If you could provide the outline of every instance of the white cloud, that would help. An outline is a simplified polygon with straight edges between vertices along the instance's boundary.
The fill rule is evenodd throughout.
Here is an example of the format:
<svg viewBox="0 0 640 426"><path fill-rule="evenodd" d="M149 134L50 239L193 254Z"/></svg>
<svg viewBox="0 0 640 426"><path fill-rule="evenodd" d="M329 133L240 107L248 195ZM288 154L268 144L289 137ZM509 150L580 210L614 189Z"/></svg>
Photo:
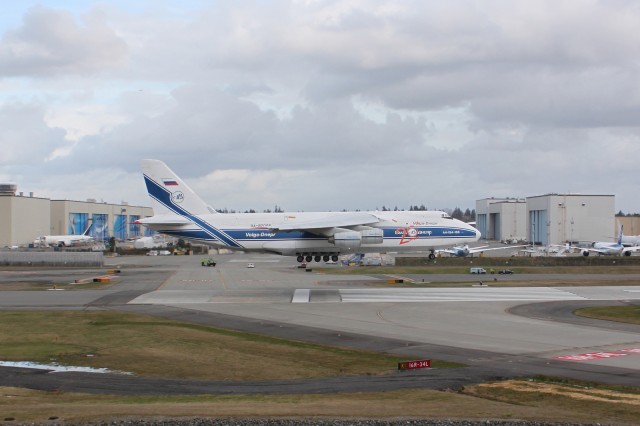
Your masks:
<svg viewBox="0 0 640 426"><path fill-rule="evenodd" d="M0 98L1 140L5 154L0 160L0 174L43 191L55 191L49 180L71 185L57 188L79 196L147 203L138 169L140 158L160 158L178 171L215 206L239 209L266 209L278 205L295 210L350 209L425 204L431 207L473 207L475 200L489 196L523 196L565 191L616 194L617 208L640 212L634 185L640 123L640 90L637 85L640 11L634 2L562 1L512 2L499 0L477 3L459 0L444 2L365 0L306 2L280 0L272 2L202 2L177 10L155 3L132 10L123 3L89 6L85 9L26 7L22 19L0 30ZM72 180L73 173L92 178ZM104 184L98 175L110 176Z"/></svg>

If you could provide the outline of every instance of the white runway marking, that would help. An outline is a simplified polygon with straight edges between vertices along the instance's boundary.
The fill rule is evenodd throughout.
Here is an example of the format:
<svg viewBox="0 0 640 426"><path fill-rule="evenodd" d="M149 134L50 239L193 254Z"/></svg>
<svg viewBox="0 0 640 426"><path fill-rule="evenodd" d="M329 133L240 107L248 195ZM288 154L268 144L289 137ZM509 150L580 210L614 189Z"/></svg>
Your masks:
<svg viewBox="0 0 640 426"><path fill-rule="evenodd" d="M408 302L419 303L442 302L503 302L507 301L522 302L584 300L607 300L638 299L640 295L630 294L630 290L620 288L615 291L610 287L599 288L589 287L571 287L566 289L542 287L497 288L499 287L482 287L450 288L373 288L329 289L296 289L292 291L266 291L252 293L251 290L238 291L190 290L159 290L142 295L129 302L133 304L147 303L156 304L232 303L356 303L391 303Z"/></svg>
<svg viewBox="0 0 640 426"><path fill-rule="evenodd" d="M340 293L343 302L437 302L484 301L524 301L569 300L584 300L585 298L566 291L550 288L499 288L475 287L473 288L423 288L411 289L407 288L397 289L341 289Z"/></svg>
<svg viewBox="0 0 640 426"><path fill-rule="evenodd" d="M292 303L309 303L310 299L310 293L311 293L310 289L296 289L293 296L292 301Z"/></svg>

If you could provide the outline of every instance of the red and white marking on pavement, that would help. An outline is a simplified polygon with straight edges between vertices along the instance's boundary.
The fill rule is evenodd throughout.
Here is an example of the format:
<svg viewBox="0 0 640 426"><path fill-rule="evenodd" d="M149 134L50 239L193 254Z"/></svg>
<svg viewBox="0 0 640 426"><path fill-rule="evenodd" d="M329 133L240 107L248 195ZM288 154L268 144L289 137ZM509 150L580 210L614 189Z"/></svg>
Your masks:
<svg viewBox="0 0 640 426"><path fill-rule="evenodd" d="M633 355L640 355L640 348L628 348L614 351L610 351L596 352L580 354L572 355L568 355L553 357L553 359L576 362L595 360L600 359L620 357L624 356Z"/></svg>

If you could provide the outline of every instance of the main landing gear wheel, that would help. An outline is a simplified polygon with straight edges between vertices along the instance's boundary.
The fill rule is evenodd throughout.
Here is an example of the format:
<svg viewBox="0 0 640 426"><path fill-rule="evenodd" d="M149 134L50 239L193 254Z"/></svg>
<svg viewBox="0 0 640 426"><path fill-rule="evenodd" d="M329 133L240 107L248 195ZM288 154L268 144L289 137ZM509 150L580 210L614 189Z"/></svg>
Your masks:
<svg viewBox="0 0 640 426"><path fill-rule="evenodd" d="M302 255L298 255L297 257L297 261L300 263L302 263L304 261L304 257Z"/></svg>
<svg viewBox="0 0 640 426"><path fill-rule="evenodd" d="M325 262L329 261L330 258L329 255L324 255L322 258L323 261Z"/></svg>
<svg viewBox="0 0 640 426"><path fill-rule="evenodd" d="M306 262L311 262L313 259L313 257L309 255L308 254L305 258Z"/></svg>
<svg viewBox="0 0 640 426"><path fill-rule="evenodd" d="M314 258L315 262L320 262L321 260L321 256L317 255Z"/></svg>
<svg viewBox="0 0 640 426"><path fill-rule="evenodd" d="M332 254L331 259L333 262L337 262L338 260L338 255L333 255Z"/></svg>

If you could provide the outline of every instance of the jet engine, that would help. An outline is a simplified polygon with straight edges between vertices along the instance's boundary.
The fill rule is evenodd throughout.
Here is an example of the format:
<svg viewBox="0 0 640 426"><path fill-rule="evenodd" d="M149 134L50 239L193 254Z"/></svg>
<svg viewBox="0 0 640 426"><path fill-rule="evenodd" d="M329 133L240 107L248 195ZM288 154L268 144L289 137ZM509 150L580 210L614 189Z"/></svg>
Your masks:
<svg viewBox="0 0 640 426"><path fill-rule="evenodd" d="M351 248L356 248L361 246L362 240L362 236L360 232L354 231L343 231L341 232L336 232L333 236L329 237L328 241L338 247Z"/></svg>
<svg viewBox="0 0 640 426"><path fill-rule="evenodd" d="M362 244L382 244L383 240L383 231L380 229L368 229L360 231L362 238Z"/></svg>
<svg viewBox="0 0 640 426"><path fill-rule="evenodd" d="M383 231L379 229L367 229L360 231L342 231L336 233L328 239L328 241L338 247L351 248L355 248L359 247L363 244L381 244L383 241Z"/></svg>

